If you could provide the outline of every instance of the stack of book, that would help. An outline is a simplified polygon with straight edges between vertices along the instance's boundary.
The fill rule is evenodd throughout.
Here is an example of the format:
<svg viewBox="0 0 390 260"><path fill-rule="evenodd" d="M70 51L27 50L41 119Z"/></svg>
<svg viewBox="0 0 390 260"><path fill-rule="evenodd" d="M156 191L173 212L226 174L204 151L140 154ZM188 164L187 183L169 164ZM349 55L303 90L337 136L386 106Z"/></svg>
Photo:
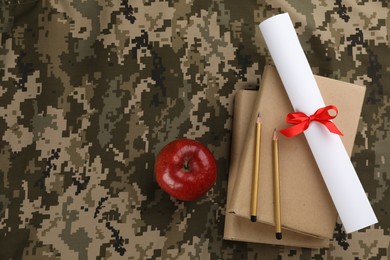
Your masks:
<svg viewBox="0 0 390 260"><path fill-rule="evenodd" d="M240 90L236 93L233 120L233 133L228 184L228 193L224 234L224 239L261 243L313 248L328 247L330 238L332 238L337 217L337 213L321 175L306 140L302 134L293 138L279 137L280 194L281 198L281 218L283 238L279 240L275 238L275 227L272 165L272 140L274 129L281 129L289 126L285 121L285 116L293 110L275 67L266 66L263 73L259 91L249 90ZM338 115L333 121L343 133L342 141L349 155L351 154L358 125L365 92L364 87L324 77L315 76L318 85L325 103L337 106L339 111ZM259 112L261 113L262 125L262 135L260 161L259 188L257 203L257 222L251 222L250 217L251 192L253 180L252 176L254 164L255 123Z"/></svg>

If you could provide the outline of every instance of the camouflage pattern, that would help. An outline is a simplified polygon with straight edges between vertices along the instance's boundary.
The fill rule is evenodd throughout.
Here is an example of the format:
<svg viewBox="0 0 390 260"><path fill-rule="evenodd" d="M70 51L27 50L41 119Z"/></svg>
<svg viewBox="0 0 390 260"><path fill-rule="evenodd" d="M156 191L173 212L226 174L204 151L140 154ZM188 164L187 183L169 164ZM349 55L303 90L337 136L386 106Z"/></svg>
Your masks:
<svg viewBox="0 0 390 260"><path fill-rule="evenodd" d="M390 250L390 188L390 111L389 2L385 0L319 0L305 1L283 0L264 1L204 0L200 1L180 0L173 1L151 0L138 1L124 0L0 0L0 259L388 259ZM367 91L352 159L379 220L375 226L347 235L339 221L328 249L306 249L227 241L222 239L225 212L233 99L237 89L258 85L264 65L272 62L258 28L258 23L271 16L283 12L289 12L314 73L366 86ZM185 203L175 200L159 189L153 174L155 155L167 142L179 137L194 138L206 144L216 157L218 165L218 180L212 190L198 201Z"/></svg>

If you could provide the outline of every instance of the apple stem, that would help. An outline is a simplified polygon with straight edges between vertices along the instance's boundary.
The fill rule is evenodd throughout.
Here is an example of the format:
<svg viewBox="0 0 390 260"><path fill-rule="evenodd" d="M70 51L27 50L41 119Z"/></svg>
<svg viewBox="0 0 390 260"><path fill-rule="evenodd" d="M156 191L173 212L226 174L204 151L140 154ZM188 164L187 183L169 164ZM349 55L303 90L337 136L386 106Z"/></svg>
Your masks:
<svg viewBox="0 0 390 260"><path fill-rule="evenodd" d="M185 171L189 171L190 170L189 163L189 158L185 158L183 167Z"/></svg>

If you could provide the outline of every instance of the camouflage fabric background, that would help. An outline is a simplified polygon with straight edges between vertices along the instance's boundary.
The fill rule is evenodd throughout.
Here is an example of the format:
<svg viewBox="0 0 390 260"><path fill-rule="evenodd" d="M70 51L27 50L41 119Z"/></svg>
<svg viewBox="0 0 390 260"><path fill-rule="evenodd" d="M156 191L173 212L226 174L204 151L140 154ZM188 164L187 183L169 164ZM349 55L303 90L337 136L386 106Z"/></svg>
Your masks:
<svg viewBox="0 0 390 260"><path fill-rule="evenodd" d="M284 1L186 0L167 1L151 0L138 1L124 0L54 0L50 1L14 0L0 0L0 259L337 259L388 259L390 248L390 111L389 2L385 0ZM222 240L225 211L233 99L237 89L258 85L264 65L272 62L258 28L258 22L281 12L289 12L314 73L366 86L367 92L352 159L379 220L376 226L347 235L338 223L329 249L315 250L227 241ZM206 144L216 157L218 164L218 181L208 195L195 202L185 203L172 199L158 188L153 173L155 154L168 142L179 137L194 138Z"/></svg>

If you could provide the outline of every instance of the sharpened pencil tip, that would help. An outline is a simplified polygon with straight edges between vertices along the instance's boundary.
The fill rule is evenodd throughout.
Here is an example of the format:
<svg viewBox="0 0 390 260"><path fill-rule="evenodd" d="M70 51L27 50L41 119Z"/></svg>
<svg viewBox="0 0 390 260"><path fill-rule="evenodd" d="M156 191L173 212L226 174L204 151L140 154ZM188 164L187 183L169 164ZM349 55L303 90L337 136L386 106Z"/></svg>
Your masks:
<svg viewBox="0 0 390 260"><path fill-rule="evenodd" d="M261 115L259 111L258 113L256 123L261 123Z"/></svg>
<svg viewBox="0 0 390 260"><path fill-rule="evenodd" d="M276 128L275 127L273 134L273 140L278 140L278 136Z"/></svg>

